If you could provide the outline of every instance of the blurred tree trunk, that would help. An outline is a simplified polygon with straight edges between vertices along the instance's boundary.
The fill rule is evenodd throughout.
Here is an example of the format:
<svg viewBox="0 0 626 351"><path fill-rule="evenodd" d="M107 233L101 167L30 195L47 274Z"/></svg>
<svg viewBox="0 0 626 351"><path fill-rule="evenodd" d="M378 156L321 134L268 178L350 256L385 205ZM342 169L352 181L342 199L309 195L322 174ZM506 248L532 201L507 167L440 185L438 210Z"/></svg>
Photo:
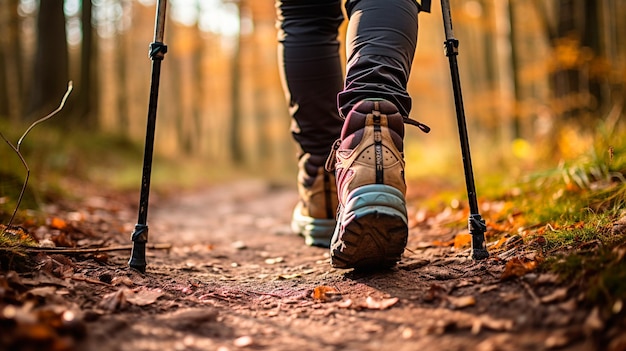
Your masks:
<svg viewBox="0 0 626 351"><path fill-rule="evenodd" d="M20 38L18 10L19 0L3 0L0 4L0 38L0 67L4 67L0 74L1 93L0 96L0 115L8 115L12 123L19 121L22 115L22 75Z"/></svg>
<svg viewBox="0 0 626 351"><path fill-rule="evenodd" d="M240 26L235 41L233 53L231 76L231 104L232 108L230 122L231 120L230 137L230 147L231 157L234 164L239 165L244 163L244 157L241 136L241 121L242 117L241 110L242 101L241 96L241 47L242 41L241 24ZM239 14L241 14L242 5L240 1L234 0L234 3L237 5Z"/></svg>
<svg viewBox="0 0 626 351"><path fill-rule="evenodd" d="M28 113L34 114L33 119L42 114L46 114L57 106L67 88L69 77L69 63L68 46L66 38L66 26L62 0L46 0L40 2L39 12L37 21L36 48L33 71L33 83L31 89L32 94L29 102Z"/></svg>
<svg viewBox="0 0 626 351"><path fill-rule="evenodd" d="M509 39L511 50L510 54L511 56L511 63L513 91L513 103L514 105L513 110L514 114L513 119L513 136L515 139L524 137L522 129L521 116L521 111L520 107L522 98L521 93L521 85L518 71L520 67L518 57L518 53L516 24L517 20L514 1L508 0L508 11L510 27L509 35L510 39Z"/></svg>
<svg viewBox="0 0 626 351"><path fill-rule="evenodd" d="M117 104L115 113L117 114L115 130L123 136L129 136L130 134L129 110L128 103L128 81L127 77L128 73L126 59L128 55L127 45L128 47L128 34L125 32L120 32L116 34L119 44L114 51L113 57L116 62L114 75L116 76L117 80L114 91Z"/></svg>
<svg viewBox="0 0 626 351"><path fill-rule="evenodd" d="M97 128L98 121L97 114L98 78L97 80L98 66L97 61L98 57L97 53L96 36L93 29L92 22L92 4L91 0L82 0L81 18L82 30L81 61L80 81L78 86L77 97L77 112L75 116L81 123L84 127L91 129Z"/></svg>
<svg viewBox="0 0 626 351"><path fill-rule="evenodd" d="M541 17L546 34L554 51L554 59L555 65L551 73L550 80L554 97L553 105L557 115L566 120L579 121L600 118L601 112L596 116L591 116L590 111L603 111L607 100L602 87L602 77L593 74L594 69L593 65L598 64L602 57L601 43L602 31L600 17L599 3L594 0L559 0L555 5L555 25L551 27L547 8L541 1L535 0L535 5Z"/></svg>

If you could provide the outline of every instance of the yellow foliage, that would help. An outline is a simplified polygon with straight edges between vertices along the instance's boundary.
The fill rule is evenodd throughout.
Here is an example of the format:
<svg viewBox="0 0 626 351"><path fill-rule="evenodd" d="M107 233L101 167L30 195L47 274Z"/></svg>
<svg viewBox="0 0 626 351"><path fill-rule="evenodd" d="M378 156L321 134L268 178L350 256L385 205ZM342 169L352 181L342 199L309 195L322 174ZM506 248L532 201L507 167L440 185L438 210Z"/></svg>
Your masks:
<svg viewBox="0 0 626 351"><path fill-rule="evenodd" d="M533 152L532 147L528 141L524 139L519 138L512 141L511 145L512 149L512 152L514 156L520 159L524 159L526 160L532 158Z"/></svg>

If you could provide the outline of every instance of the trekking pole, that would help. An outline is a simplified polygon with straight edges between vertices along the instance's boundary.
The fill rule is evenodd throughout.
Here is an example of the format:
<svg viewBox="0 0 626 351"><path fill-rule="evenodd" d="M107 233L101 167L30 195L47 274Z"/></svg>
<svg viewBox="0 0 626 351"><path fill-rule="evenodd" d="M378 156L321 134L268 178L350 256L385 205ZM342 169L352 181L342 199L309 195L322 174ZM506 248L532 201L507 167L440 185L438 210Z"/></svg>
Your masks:
<svg viewBox="0 0 626 351"><path fill-rule="evenodd" d="M151 82L148 111L146 135L141 188L138 215L138 221L131 236L133 242L133 246L129 263L130 267L144 273L146 269L146 245L148 238L147 216L154 143L159 84L160 80L161 63L167 50L167 46L163 42L167 0L157 0L154 41L149 45L149 56L152 61L152 67Z"/></svg>
<svg viewBox="0 0 626 351"><path fill-rule="evenodd" d="M456 114L460 140L469 205L470 209L470 213L468 221L469 232L472 238L471 243L472 250L471 257L476 260L481 260L490 257L486 247L484 234L486 230L486 224L479 213L472 167L471 156L462 96L458 65L457 59L459 42L454 36L451 18L449 0L441 0L444 27L446 39L444 43L445 53L449 60L455 104Z"/></svg>

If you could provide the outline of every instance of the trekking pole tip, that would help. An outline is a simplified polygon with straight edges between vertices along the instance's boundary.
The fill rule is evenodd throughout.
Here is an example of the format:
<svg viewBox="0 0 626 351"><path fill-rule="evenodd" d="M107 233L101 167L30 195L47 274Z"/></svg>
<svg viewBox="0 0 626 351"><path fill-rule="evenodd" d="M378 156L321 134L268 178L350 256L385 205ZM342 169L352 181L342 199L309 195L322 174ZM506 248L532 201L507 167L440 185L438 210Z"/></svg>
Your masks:
<svg viewBox="0 0 626 351"><path fill-rule="evenodd" d="M133 245L130 259L128 263L131 268L136 270L142 273L145 273L147 264L146 261L146 245L148 238L148 229L147 225L141 224L137 224L134 231L131 236L131 240L133 241Z"/></svg>
<svg viewBox="0 0 626 351"><path fill-rule="evenodd" d="M147 264L145 258L145 243L134 242L133 246L130 259L128 263L130 268L138 271L145 274Z"/></svg>
<svg viewBox="0 0 626 351"><path fill-rule="evenodd" d="M486 248L484 232L486 231L486 225L485 221L481 218L480 214L471 214L468 221L469 228L469 232L472 237L472 252L470 257L474 260L481 260L485 259L489 257L489 253Z"/></svg>

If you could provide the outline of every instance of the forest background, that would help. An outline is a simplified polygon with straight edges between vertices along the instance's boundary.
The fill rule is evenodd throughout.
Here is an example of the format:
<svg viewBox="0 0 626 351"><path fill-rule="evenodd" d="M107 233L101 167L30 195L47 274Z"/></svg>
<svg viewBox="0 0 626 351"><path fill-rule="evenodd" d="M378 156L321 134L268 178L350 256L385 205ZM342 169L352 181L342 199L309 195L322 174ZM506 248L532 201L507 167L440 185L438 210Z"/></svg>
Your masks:
<svg viewBox="0 0 626 351"><path fill-rule="evenodd" d="M588 154L599 136L616 131L623 113L626 76L626 49L621 40L626 34L626 4L616 0L556 0L552 1L484 0L451 0L455 32L461 44L459 58L466 112L477 172L487 177L497 169L514 178L525 172ZM276 13L274 1L228 0L170 0L164 40L169 49L163 64L155 145L157 157L193 160L208 174L235 167L269 176L295 173L296 149L289 132L290 123L276 60ZM62 145L69 135L108 135L137 151L144 140L151 65L146 52L154 34L155 0L2 0L0 7L0 128L16 139L27 125L56 108L71 79L75 88L60 116L45 126L64 132L48 141L38 134L24 152L37 154L37 148ZM433 127L430 135L409 131L407 141L408 177L443 175L457 169L461 183L462 175L448 64L443 51L444 34L439 2L434 1L432 14L421 14L418 48L409 85L414 107L411 116ZM30 155L39 175L52 168L71 171L77 162L71 152L42 160ZM10 148L0 148L2 173L19 165ZM115 176L97 168L87 175L96 180ZM602 158L611 157L615 151L611 146L600 150ZM138 183L139 166L132 172L132 186Z"/></svg>

